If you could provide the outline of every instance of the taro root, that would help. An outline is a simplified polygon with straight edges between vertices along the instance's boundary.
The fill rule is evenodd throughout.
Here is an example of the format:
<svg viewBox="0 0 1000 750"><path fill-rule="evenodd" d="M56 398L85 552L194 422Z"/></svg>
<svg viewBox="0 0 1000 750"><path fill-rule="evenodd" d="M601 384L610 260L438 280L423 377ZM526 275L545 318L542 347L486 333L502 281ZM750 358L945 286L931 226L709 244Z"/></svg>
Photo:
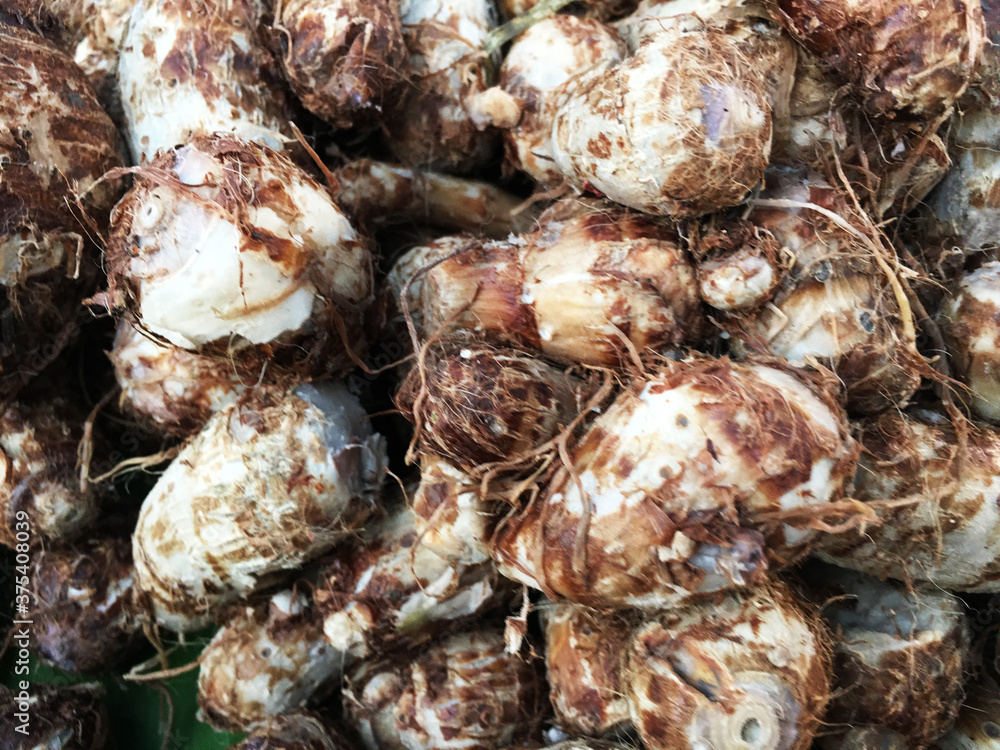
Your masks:
<svg viewBox="0 0 1000 750"><path fill-rule="evenodd" d="M43 5L61 21L62 26L60 40L75 62L86 75L103 106L116 117L122 111L117 89L118 59L131 14L135 4L132 0L42 0Z"/></svg>
<svg viewBox="0 0 1000 750"><path fill-rule="evenodd" d="M120 53L118 65L118 84L130 148L136 163L152 162L159 152L189 143L196 136L223 132L279 150L293 138L284 134L289 115L276 68L262 35L261 19L264 9L262 0L219 0L210 4L194 0L142 0L133 10Z"/></svg>
<svg viewBox="0 0 1000 750"><path fill-rule="evenodd" d="M954 294L944 302L939 316L942 324L942 335L948 345L954 375L968 386L968 394L971 410L976 416L994 423L1000 423L1000 302L1000 262L991 262L964 276L959 282Z"/></svg>
<svg viewBox="0 0 1000 750"><path fill-rule="evenodd" d="M121 392L120 401L138 416L166 434L186 436L197 432L214 413L236 402L247 386L257 383L258 374L245 367L243 372L230 360L201 355L155 339L153 335L140 330L124 318L119 323L110 357Z"/></svg>
<svg viewBox="0 0 1000 750"><path fill-rule="evenodd" d="M470 565L481 563L490 558L488 542L497 519L495 503L481 496L480 483L461 470L431 455L423 455L420 461L420 481L412 497L411 509L414 515L414 524L419 533L419 544L449 562Z"/></svg>
<svg viewBox="0 0 1000 750"><path fill-rule="evenodd" d="M641 354L697 339L703 323L694 270L680 247L680 239L671 223L610 206L546 224L531 234L505 242L476 242L420 276L421 314L426 336L446 326L452 331L461 330L492 343L537 351L558 362L617 366L630 359L630 348ZM414 256L428 253L422 248L413 249Z"/></svg>
<svg viewBox="0 0 1000 750"><path fill-rule="evenodd" d="M828 649L814 614L800 608L785 589L775 586L744 595L732 594L687 609L660 614L637 629L630 640L622 674L633 722L645 746L651 750L683 750L710 747L719 750L803 750L810 746L830 693Z"/></svg>
<svg viewBox="0 0 1000 750"><path fill-rule="evenodd" d="M454 231L467 231L504 239L508 234L531 231L536 216L535 211L521 207L523 200L490 183L472 180L365 159L360 159L349 163L334 172L339 188L336 197L338 205L363 225L405 220L431 225Z"/></svg>
<svg viewBox="0 0 1000 750"><path fill-rule="evenodd" d="M788 203L783 207L765 206L755 208L749 217L753 224L768 231L795 257L795 263L770 303L747 322L744 340L749 349L765 350L799 365L813 358L827 364L847 386L848 409L864 415L906 402L920 383L915 337L904 325L892 285L876 263L867 244L835 220L802 204L810 204L831 212L860 233L867 231L848 207L847 198L813 172L802 174L800 170L773 170L768 177L768 187L761 199Z"/></svg>
<svg viewBox="0 0 1000 750"><path fill-rule="evenodd" d="M502 573L555 599L567 599L597 608L628 606L653 609L676 606L698 595L762 582L769 561L783 565L805 555L816 537L815 521L842 515L841 499L855 467L858 451L828 376L812 375L772 359L742 363L699 357L665 364L647 378L635 380L569 449L569 465L558 465L538 496L503 520L492 540L492 551Z"/></svg>
<svg viewBox="0 0 1000 750"><path fill-rule="evenodd" d="M20 750L104 750L108 737L109 722L103 700L104 688L98 683L58 686L53 684L33 682L27 691L13 690L0 685L0 734L5 749Z"/></svg>
<svg viewBox="0 0 1000 750"><path fill-rule="evenodd" d="M780 20L791 33L850 84L868 111L879 115L900 110L929 119L953 106L972 80L985 42L982 12L978 0L955 0L948 2L933 0L893 0L889 2L858 2L854 0L776 0Z"/></svg>
<svg viewBox="0 0 1000 750"><path fill-rule="evenodd" d="M404 507L380 523L368 525L359 541L339 548L323 569L315 595L326 638L348 661L375 656L394 646L412 646L453 627L467 623L505 600L509 590L490 560L484 556L469 560L460 546L452 556L442 547L424 546L417 518L412 511ZM438 530L452 519L434 519L431 527ZM462 529L458 527L448 538L457 540Z"/></svg>
<svg viewBox="0 0 1000 750"><path fill-rule="evenodd" d="M97 518L100 501L90 485L81 491L77 466L77 449L83 431L62 418L73 410L61 398L53 398L46 403L30 406L23 404L10 404L0 414L0 543L13 547L18 543L36 545L44 539L55 540L70 539L82 532Z"/></svg>
<svg viewBox="0 0 1000 750"><path fill-rule="evenodd" d="M514 350L497 348L473 342L451 342L428 352L420 367L411 370L396 397L396 403L402 414L417 426L420 455L436 454L463 471L473 472L482 464L501 462L522 456L551 438L570 422L581 406L583 385L578 379L542 361Z"/></svg>
<svg viewBox="0 0 1000 750"><path fill-rule="evenodd" d="M555 104L563 88L573 89L582 79L608 70L623 59L625 49L613 30L596 21L567 15L556 15L538 22L519 35L507 54L500 70L499 85L520 107L521 115L515 126L505 132L506 156L512 166L525 171L542 184L557 184L564 178L555 163L551 141L551 120Z"/></svg>
<svg viewBox="0 0 1000 750"><path fill-rule="evenodd" d="M276 716L265 726L255 731L242 742L232 747L231 750L347 750L350 746L318 716L302 711Z"/></svg>
<svg viewBox="0 0 1000 750"><path fill-rule="evenodd" d="M28 618L34 621L32 632L35 648L44 659L60 669L72 672L82 672L107 668L127 650L138 628L133 592L133 571L130 540L111 537L94 539L74 546L41 550L36 555L31 579L33 583L33 605Z"/></svg>
<svg viewBox="0 0 1000 750"><path fill-rule="evenodd" d="M609 735L632 727L629 704L622 686L622 660L633 626L627 619L611 614L598 612L579 605L561 603L542 608L542 619L545 636L545 657L551 701L559 727L568 733L595 736Z"/></svg>
<svg viewBox="0 0 1000 750"><path fill-rule="evenodd" d="M88 239L89 231L72 206L79 195L84 209L101 225L116 196L110 184L96 184L105 171L120 165L117 136L114 125L102 109L82 72L69 58L40 36L4 21L0 17L0 101L0 277L0 401L5 401L52 361L76 335L87 316L80 300L92 293L98 264Z"/></svg>
<svg viewBox="0 0 1000 750"><path fill-rule="evenodd" d="M926 747L952 725L963 700L963 672L971 638L960 599L926 583L909 591L898 583L883 582L866 575L825 565L808 568L812 599L822 606L823 616L833 633L834 693L826 717L828 723L852 726L873 725L900 733L909 747Z"/></svg>
<svg viewBox="0 0 1000 750"><path fill-rule="evenodd" d="M383 110L391 107L401 94L408 75L409 58L400 22L398 0L289 0L280 4L280 17L276 19L285 73L295 92L307 109L339 128L368 124L383 117Z"/></svg>
<svg viewBox="0 0 1000 750"><path fill-rule="evenodd" d="M494 750L534 731L540 719L541 684L535 666L520 655L506 653L502 633L499 629L487 628L449 636L410 656L402 655L360 665L349 677L344 695L345 713L369 750Z"/></svg>
<svg viewBox="0 0 1000 750"><path fill-rule="evenodd" d="M496 131L478 129L472 121L469 109L470 99L490 86L492 64L483 51L486 36L498 20L493 0L399 0L399 9L412 75L404 90L405 96L393 116L386 121L387 144L396 159L409 166L424 165L450 172L465 173L485 164L496 150L498 138Z"/></svg>
<svg viewBox="0 0 1000 750"><path fill-rule="evenodd" d="M356 528L376 506L386 460L384 438L374 433L359 401L340 384L300 385L288 394L266 386L255 390L240 402L217 413L167 468L144 501L133 538L137 588L158 623L176 631L192 631L204 626L224 604L235 600L326 551Z"/></svg>
<svg viewBox="0 0 1000 750"><path fill-rule="evenodd" d="M967 696L954 727L934 744L935 750L1000 750L1000 685L990 677L982 676L967 687Z"/></svg>
<svg viewBox="0 0 1000 750"><path fill-rule="evenodd" d="M919 409L906 414L888 413L862 424L859 439L863 448L855 480L854 498L870 504L880 523L836 535L823 535L815 551L824 560L884 578L930 582L943 589L961 591L1000 592L1000 443L1000 433L975 423L966 425L965 446L947 416Z"/></svg>
<svg viewBox="0 0 1000 750"><path fill-rule="evenodd" d="M419 336L424 330L424 317L421 307L422 290L426 275L434 264L453 254L476 246L479 241L469 236L449 236L435 239L429 243L413 248L398 258L386 276L382 290L383 302L387 311L387 327L389 334L405 341L412 344L406 320L407 313ZM405 308L403 297L405 293Z"/></svg>
<svg viewBox="0 0 1000 750"><path fill-rule="evenodd" d="M340 679L344 656L324 641L321 623L312 604L304 594L294 589L286 589L275 594L257 606L247 606L230 617L201 654L198 686L199 718L219 730L248 731L269 725L272 720L299 707L323 685Z"/></svg>
<svg viewBox="0 0 1000 750"><path fill-rule="evenodd" d="M107 252L111 304L126 306L146 330L177 346L237 359L273 358L300 371L344 370L353 364L346 348L359 349L362 332L361 318L373 292L371 252L330 198L329 192L281 153L231 137L220 135L195 139L190 145L166 152L136 174L136 184L114 210Z"/></svg>
<svg viewBox="0 0 1000 750"><path fill-rule="evenodd" d="M744 220L723 220L710 225L707 230L691 241L691 249L697 261L697 274L700 294L703 300L712 307L726 312L754 309L768 301L782 281L787 270L780 245L771 233Z"/></svg>
<svg viewBox="0 0 1000 750"><path fill-rule="evenodd" d="M763 175L770 153L772 133L771 107L765 71L779 63L766 41L760 50L747 45L740 32L690 14L675 15L667 5L666 11L648 23L638 22L629 40L633 53L619 61L613 38L586 22L551 21L544 29L514 44L508 57L505 79L512 95L524 98L529 106L513 137L515 152L541 151L540 170L531 174L550 183L556 175L579 189L591 188L620 204L649 213L691 217L740 203ZM537 72L527 73L533 63L556 73L549 79ZM553 50L566 50L553 69L550 59ZM594 57L573 50L579 44L594 50ZM541 45L541 49L517 49L521 45ZM531 171L533 159L525 158L523 166Z"/></svg>

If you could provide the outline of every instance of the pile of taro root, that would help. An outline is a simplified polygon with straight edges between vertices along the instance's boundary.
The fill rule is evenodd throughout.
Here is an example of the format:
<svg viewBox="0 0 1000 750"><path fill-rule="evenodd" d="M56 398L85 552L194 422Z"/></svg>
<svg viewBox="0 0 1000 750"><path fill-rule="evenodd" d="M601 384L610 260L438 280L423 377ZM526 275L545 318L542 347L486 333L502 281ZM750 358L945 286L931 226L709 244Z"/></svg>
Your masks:
<svg viewBox="0 0 1000 750"><path fill-rule="evenodd" d="M162 686L183 670L198 669L199 720L243 734L242 750L489 750L496 748L731 750L1000 749L1000 2L939 0L428 0L1 0L0 14L0 540L8 550L35 658L62 671ZM30 684L30 737L19 734L15 693L0 688L0 746L15 748L132 748L111 724L99 684L82 677L71 687ZM177 646L206 643L193 664Z"/></svg>

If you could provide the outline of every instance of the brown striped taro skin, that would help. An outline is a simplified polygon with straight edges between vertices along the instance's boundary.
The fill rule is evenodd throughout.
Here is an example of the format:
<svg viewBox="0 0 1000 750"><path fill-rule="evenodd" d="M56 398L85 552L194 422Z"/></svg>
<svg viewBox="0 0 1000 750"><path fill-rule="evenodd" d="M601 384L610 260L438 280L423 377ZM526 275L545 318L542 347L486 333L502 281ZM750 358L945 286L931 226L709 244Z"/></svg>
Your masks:
<svg viewBox="0 0 1000 750"><path fill-rule="evenodd" d="M953 729L939 739L934 746L935 750L1000 750L1000 685L991 677L983 675L968 686L966 699Z"/></svg>
<svg viewBox="0 0 1000 750"><path fill-rule="evenodd" d="M54 358L74 337L87 316L80 300L93 292L98 257L73 204L79 194L87 211L102 227L116 197L112 184L93 185L107 170L120 166L116 128L98 102L83 72L64 54L38 34L0 20L0 110L0 271L0 400L7 400Z"/></svg>
<svg viewBox="0 0 1000 750"><path fill-rule="evenodd" d="M494 750L532 733L540 722L542 686L536 666L524 656L506 653L501 629L487 628L448 636L414 654L393 656L379 662L363 663L349 675L343 701L349 723L357 730L368 750Z"/></svg>
<svg viewBox="0 0 1000 750"><path fill-rule="evenodd" d="M954 375L968 386L968 396L973 413L980 418L1000 425L1000 262L989 262L961 278L955 290L943 304L939 316L943 336L949 347Z"/></svg>
<svg viewBox="0 0 1000 750"><path fill-rule="evenodd" d="M918 358L914 340L902 327L899 307L888 280L872 258L870 249L856 236L826 216L806 207L793 205L789 207L756 207L748 218L753 224L769 232L795 257L795 263L770 302L748 321L743 339L749 349L766 351L800 365L812 357L827 364L847 386L848 406L852 412L866 415L907 401L921 381L915 363ZM766 199L813 204L840 217L842 221L857 229L858 221L848 206L848 198L815 173L792 169L780 169L769 172L767 188L760 197Z"/></svg>
<svg viewBox="0 0 1000 750"><path fill-rule="evenodd" d="M399 3L395 0L289 0L280 5L280 17L276 26L285 73L294 91L307 109L339 128L368 124L383 117L383 109L390 109L401 94L409 72L409 57L399 17Z"/></svg>
<svg viewBox="0 0 1000 750"><path fill-rule="evenodd" d="M651 750L680 750L710 747L720 750L803 750L809 747L819 726L830 693L828 645L815 613L800 606L782 585L756 589L753 594L728 594L695 606L659 614L636 629L628 644L623 680L635 727L645 746Z"/></svg>
<svg viewBox="0 0 1000 750"><path fill-rule="evenodd" d="M19 692L0 685L0 735L4 740L4 747L13 750L103 750L108 740L110 725L104 701L104 687L98 683L66 685L32 682L26 701L16 700ZM25 726L23 714L30 715L26 734L17 728Z"/></svg>
<svg viewBox="0 0 1000 750"><path fill-rule="evenodd" d="M616 366L629 359L629 344L641 353L699 339L703 321L694 270L671 223L618 208L584 212L566 220L548 223L533 233L508 242L480 242L431 268L420 278L421 310L426 335L447 324L451 330L462 330L491 343L537 351L557 362ZM411 253L425 252L416 247Z"/></svg>
<svg viewBox="0 0 1000 750"><path fill-rule="evenodd" d="M859 436L863 449L855 479L854 498L870 504L882 523L868 525L863 532L852 530L836 536L822 535L816 551L821 559L877 576L928 582L951 591L1000 592L1000 432L977 423L968 423L967 450L963 453L954 427L945 415L921 410L902 414L890 412L863 423Z"/></svg>
<svg viewBox="0 0 1000 750"><path fill-rule="evenodd" d="M37 551L32 574L33 602L29 617L34 625L32 633L34 646L43 659L62 670L73 672L104 670L124 654L138 629L138 621L133 592L133 574L130 541L126 538L107 537L90 540L76 545L50 548Z"/></svg>
<svg viewBox="0 0 1000 750"><path fill-rule="evenodd" d="M770 562L782 565L806 555L816 537L812 521L829 515L829 504L842 500L859 454L830 378L797 370L773 359L743 363L699 357L664 365L645 379L638 379L587 429L568 453L573 466L558 465L541 493L522 509L512 510L493 536L492 551L502 573L557 600L566 599L597 608L634 607L653 609L675 606L707 593L761 583Z"/></svg>
<svg viewBox="0 0 1000 750"><path fill-rule="evenodd" d="M398 108L385 124L387 131L387 145L396 159L409 166L425 165L448 172L465 173L487 164L496 151L499 139L494 129L479 130L472 121L469 106L471 98L483 91L494 81L493 65L482 49L487 35L499 19L493 0L399 0L399 9L405 41L410 54L411 77L403 91L404 97Z"/></svg>
<svg viewBox="0 0 1000 750"><path fill-rule="evenodd" d="M948 730L957 716L963 697L964 668L969 654L970 634L962 603L957 597L929 584L919 585L908 591L905 585L826 565L815 565L808 568L811 598L822 607L822 615L833 633L834 691L825 721L837 726L875 725L900 733L910 747L925 747Z"/></svg>
<svg viewBox="0 0 1000 750"><path fill-rule="evenodd" d="M317 716L304 711L298 711L275 717L265 726L255 731L241 743L233 746L230 750L348 750L351 746L335 732L327 723Z"/></svg>
<svg viewBox="0 0 1000 750"><path fill-rule="evenodd" d="M246 606L230 617L201 654L198 688L199 718L219 730L246 731L268 726L273 720L303 704L322 686L340 678L344 656L324 641L321 622L313 605L305 594L294 589L285 589L256 606Z"/></svg>
<svg viewBox="0 0 1000 750"><path fill-rule="evenodd" d="M143 502L133 539L137 589L154 620L169 629L182 632L203 628L221 608L331 549L358 527L378 504L386 459L384 437L374 433L358 399L337 383L302 384L289 392L261 386L237 404L217 413L167 468Z"/></svg>
<svg viewBox="0 0 1000 750"><path fill-rule="evenodd" d="M436 454L464 471L473 471L482 464L517 458L550 439L575 416L583 399L583 382L532 356L510 349L501 349L473 342L454 342L430 351L421 368L411 370L396 397L396 403L403 415L419 428L418 442L422 455Z"/></svg>
<svg viewBox="0 0 1000 750"><path fill-rule="evenodd" d="M600 612L578 605L566 603L552 603L542 608L542 620L545 637L545 657L551 701L559 728L572 735L603 736L631 727L629 704L622 687L622 662L628 640L635 625L616 613Z"/></svg>
<svg viewBox="0 0 1000 750"><path fill-rule="evenodd" d="M195 136L222 132L280 149L293 140L287 128L289 114L275 63L265 41L260 21L265 9L262 0L218 0L210 4L195 0L142 0L133 10L118 61L118 87L124 111L127 136L135 163L150 163L159 152L190 142Z"/></svg>
<svg viewBox="0 0 1000 750"><path fill-rule="evenodd" d="M67 421L63 415L73 414L70 405L61 398L53 398L46 403L32 405L12 403L0 413L0 543L13 547L18 543L39 544L44 540L67 540L79 535L98 517L99 499L91 485L81 491L77 466L77 449L82 436L82 427Z"/></svg>
<svg viewBox="0 0 1000 750"><path fill-rule="evenodd" d="M467 515L435 517L427 524L406 507L365 529L360 541L340 547L324 566L315 595L325 637L347 662L377 656L391 648L410 647L470 621L507 600L509 587L486 554L470 550L473 540L464 534L470 530ZM448 526L455 530L450 535L443 532ZM432 536L428 545L423 543L424 536Z"/></svg>
<svg viewBox="0 0 1000 750"><path fill-rule="evenodd" d="M863 0L776 0L780 19L787 29L850 84L869 111L879 115L899 109L930 120L951 107L973 79L986 40L982 11L978 0L890 0L874 3Z"/></svg>
<svg viewBox="0 0 1000 750"><path fill-rule="evenodd" d="M364 352L362 317L373 296L372 251L335 204L327 189L280 152L224 134L195 138L190 144L165 152L135 175L135 185L115 208L106 254L111 304L129 309L143 328L177 346L251 363L263 360L310 374L344 371L354 365L345 347Z"/></svg>
<svg viewBox="0 0 1000 750"><path fill-rule="evenodd" d="M231 359L215 358L182 349L138 329L126 318L119 321L112 350L109 354L121 392L120 402L156 429L170 435L188 436L199 431L212 414L236 402L248 383L253 386L260 376L250 368L238 368Z"/></svg>

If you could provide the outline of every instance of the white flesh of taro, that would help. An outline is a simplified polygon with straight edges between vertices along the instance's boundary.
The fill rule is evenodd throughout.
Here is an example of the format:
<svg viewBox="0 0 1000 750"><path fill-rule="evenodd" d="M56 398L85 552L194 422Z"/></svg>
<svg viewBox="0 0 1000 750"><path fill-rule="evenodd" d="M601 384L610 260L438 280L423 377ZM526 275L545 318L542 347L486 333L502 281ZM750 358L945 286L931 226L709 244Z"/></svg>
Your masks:
<svg viewBox="0 0 1000 750"><path fill-rule="evenodd" d="M117 263L110 270L124 281L138 301L138 313L145 327L178 346L194 349L219 341L226 343L235 336L257 345L306 329L329 301L340 308L342 318L369 299L372 284L369 252L327 191L298 167L279 154L232 139L217 137L198 141L162 156L152 167L164 166L171 171L167 178L143 180L123 200L116 212L112 241ZM256 197L247 201L244 190L249 188Z"/></svg>

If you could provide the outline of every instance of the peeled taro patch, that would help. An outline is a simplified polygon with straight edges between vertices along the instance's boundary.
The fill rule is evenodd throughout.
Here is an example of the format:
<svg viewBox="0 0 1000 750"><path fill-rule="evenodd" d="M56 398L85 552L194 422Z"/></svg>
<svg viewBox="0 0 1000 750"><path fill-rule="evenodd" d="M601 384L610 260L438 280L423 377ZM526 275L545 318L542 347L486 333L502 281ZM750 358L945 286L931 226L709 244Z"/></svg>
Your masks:
<svg viewBox="0 0 1000 750"><path fill-rule="evenodd" d="M815 565L807 568L811 596L820 606L833 635L834 693L827 715L827 721L837 725L882 727L899 733L911 747L925 747L952 726L962 702L964 676L971 636L961 600L929 584L909 589L903 585L827 565Z"/></svg>
<svg viewBox="0 0 1000 750"><path fill-rule="evenodd" d="M327 190L281 153L231 137L220 135L195 139L191 144L166 152L135 174L135 185L115 209L107 250L107 264L112 304L124 305L143 328L176 346L253 362L270 357L305 371L343 370L353 365L348 349L362 351L362 315L372 296L372 261L369 249L336 206Z"/></svg>
<svg viewBox="0 0 1000 750"><path fill-rule="evenodd" d="M1000 480L997 469L1000 464L1000 433L980 424L968 422L964 444L949 417L932 411L914 410L907 413L890 412L863 423L858 437L863 449L855 479L853 497L869 504L881 523L835 535L822 534L816 551L822 559L883 578L929 582L945 590L1000 593Z"/></svg>
<svg viewBox="0 0 1000 750"><path fill-rule="evenodd" d="M525 508L512 510L493 536L492 552L504 574L557 600L567 599L600 608L629 606L653 609L678 605L702 594L761 583L769 563L784 564L806 555L817 537L816 522L823 518L843 520L841 501L854 470L858 451L830 380L811 375L772 359L742 363L698 357L668 364L630 386L589 427L569 451L569 464L558 466Z"/></svg>
<svg viewBox="0 0 1000 750"><path fill-rule="evenodd" d="M362 664L349 675L344 700L348 721L358 732L368 750L459 750L491 750L511 744L516 739L531 734L539 722L541 683L534 664L517 654L506 653L502 631L490 627L447 637L415 654L399 654L381 661Z"/></svg>
<svg viewBox="0 0 1000 750"><path fill-rule="evenodd" d="M660 614L637 629L629 642L623 680L635 727L645 746L653 750L683 750L710 747L720 750L806 750L818 730L830 692L828 651L825 638L813 612L802 609L783 587L761 588L752 594L730 594L691 608Z"/></svg>
<svg viewBox="0 0 1000 750"><path fill-rule="evenodd" d="M281 13L275 29L282 49L282 60L285 73L295 92L307 109L341 129L381 121L403 93L409 70L409 57L400 21L398 0L290 0L280 5Z"/></svg>
<svg viewBox="0 0 1000 750"><path fill-rule="evenodd" d="M46 661L65 671L76 672L105 670L125 653L139 627L133 592L133 575L130 540L111 537L69 546L39 550L36 554L32 576L34 591L30 618L34 621L33 635L35 648Z"/></svg>
<svg viewBox="0 0 1000 750"><path fill-rule="evenodd" d="M294 140L287 131L289 115L278 73L260 26L264 7L263 0L222 0L208 4L194 0L143 0L134 6L118 60L118 89L125 116L126 133L135 163L151 163L159 153L187 143L199 135L226 134L280 149Z"/></svg>
<svg viewBox="0 0 1000 750"><path fill-rule="evenodd" d="M325 552L363 522L377 505L386 460L384 439L373 432L359 401L340 384L302 385L287 393L261 387L249 397L215 415L169 466L144 501L133 538L137 588L156 622L178 632L195 630L206 625L220 608Z"/></svg>
<svg viewBox="0 0 1000 750"><path fill-rule="evenodd" d="M325 642L316 610L305 593L286 588L256 606L247 606L230 617L201 654L198 688L199 718L220 730L245 731L271 726L272 722L303 704L322 686L340 678L344 655Z"/></svg>

